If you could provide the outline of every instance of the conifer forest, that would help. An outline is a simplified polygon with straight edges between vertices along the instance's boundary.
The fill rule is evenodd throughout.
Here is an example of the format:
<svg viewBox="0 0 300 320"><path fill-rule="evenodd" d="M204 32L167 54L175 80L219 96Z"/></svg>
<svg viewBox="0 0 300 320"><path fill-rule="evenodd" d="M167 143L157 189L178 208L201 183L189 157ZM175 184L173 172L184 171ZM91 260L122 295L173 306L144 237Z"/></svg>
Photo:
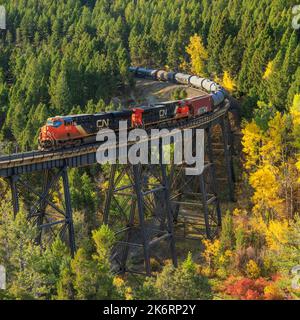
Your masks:
<svg viewBox="0 0 300 320"><path fill-rule="evenodd" d="M300 2L296 0L22 0L0 0L0 8L5 8L6 26L0 30L0 263L6 274L5 285L0 290L0 300L300 300ZM192 232L198 236L193 240L181 236L180 224L171 219L178 263L174 265L166 246L157 242L150 254L151 276L133 275L129 272L118 273L112 260L119 242L119 235L114 228L120 225L121 208L112 200L110 218L115 221L113 227L105 223L104 213L111 168L110 164L68 167L67 173L51 192L46 201L47 211L69 212L67 202L71 203L76 250L70 250L67 236L60 233L52 235L50 229L42 234L39 224L28 215L37 199L25 189L19 189L18 213L12 203L12 192L8 177L1 174L5 160L35 151L43 156L60 151L40 148L41 126L59 126L54 117L78 116L69 122L79 121L81 115L114 114L152 104L146 96L162 95L160 101L180 101L174 112L184 117L186 99L193 96L192 86L173 84L179 73L209 79L225 92L239 117L237 122L231 116L233 141L234 201L229 201L225 169L217 171L217 186L222 218L218 231L208 238L204 229ZM167 75L175 73L172 84L141 77L142 70L165 70ZM20 174L20 180L26 177L29 187L38 187L43 178L43 171ZM133 249L128 256L128 265L138 265L144 270L143 249ZM224 164L224 158L213 142L216 166ZM189 214L202 217L202 208L194 206L187 209ZM143 123L138 112L130 119L136 124ZM218 140L222 133L213 126L211 135ZM67 177L69 197L64 196ZM126 204L125 198L118 194L118 200ZM129 180L123 176L121 183L128 184ZM143 112L144 122L148 113L146 108ZM60 220L54 217L44 224ZM141 236L137 232L132 238L136 239ZM209 101L216 106L214 96ZM73 151L80 147L74 142ZM166 166L167 175L172 170Z"/></svg>

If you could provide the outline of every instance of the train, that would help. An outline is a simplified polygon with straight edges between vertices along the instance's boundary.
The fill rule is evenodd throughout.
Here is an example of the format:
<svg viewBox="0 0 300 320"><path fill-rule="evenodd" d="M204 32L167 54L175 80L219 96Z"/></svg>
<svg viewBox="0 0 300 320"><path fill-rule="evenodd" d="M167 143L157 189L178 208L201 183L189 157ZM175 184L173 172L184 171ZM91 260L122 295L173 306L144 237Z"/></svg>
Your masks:
<svg viewBox="0 0 300 320"><path fill-rule="evenodd" d="M227 97L227 93L223 87L208 79L186 74L173 72L168 72L163 70L142 68L138 67L130 67L129 71L133 73L136 77L187 85L203 90L208 91L207 95L176 101L172 101L160 103L149 106L143 106L135 108L109 112L102 112L94 114L85 114L62 116L56 116L48 119L44 126L40 128L38 142L39 150L47 151L79 146L96 142L96 136L100 129L111 129L115 131L119 130L119 121L126 121L128 129L140 127L146 128L153 127L164 124L168 124L191 118L196 118L215 111L219 108Z"/></svg>
<svg viewBox="0 0 300 320"><path fill-rule="evenodd" d="M195 88L203 90L211 94L213 100L213 104L215 108L224 102L223 101L228 97L228 94L224 88L210 79L199 77L195 75L191 75L169 71L169 72L164 70L158 69L149 69L137 67L130 67L129 70L131 72L138 78L146 78L158 81L166 81L177 84L181 84L188 85Z"/></svg>

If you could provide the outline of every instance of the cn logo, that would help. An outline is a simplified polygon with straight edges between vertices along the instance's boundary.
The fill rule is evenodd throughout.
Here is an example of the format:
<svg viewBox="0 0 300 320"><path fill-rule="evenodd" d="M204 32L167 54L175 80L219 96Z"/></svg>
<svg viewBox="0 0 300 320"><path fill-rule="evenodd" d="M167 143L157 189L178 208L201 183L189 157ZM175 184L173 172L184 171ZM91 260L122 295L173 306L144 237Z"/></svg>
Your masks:
<svg viewBox="0 0 300 320"><path fill-rule="evenodd" d="M164 118L167 117L167 110L160 110L159 113L160 118Z"/></svg>
<svg viewBox="0 0 300 320"><path fill-rule="evenodd" d="M2 4L0 7L0 29L4 29L2 30L6 29L6 10L4 6Z"/></svg>
<svg viewBox="0 0 300 320"><path fill-rule="evenodd" d="M293 7L292 12L294 16L292 22L293 27L295 30L299 30L300 28L300 5L297 5Z"/></svg>

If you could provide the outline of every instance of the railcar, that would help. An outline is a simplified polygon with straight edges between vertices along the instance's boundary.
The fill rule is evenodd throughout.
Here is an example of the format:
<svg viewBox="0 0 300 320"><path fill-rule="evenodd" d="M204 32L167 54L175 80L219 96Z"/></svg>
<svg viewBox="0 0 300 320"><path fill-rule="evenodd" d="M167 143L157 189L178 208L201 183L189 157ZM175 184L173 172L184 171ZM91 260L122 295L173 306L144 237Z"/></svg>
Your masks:
<svg viewBox="0 0 300 320"><path fill-rule="evenodd" d="M176 73L175 75L175 79L177 83L182 84L190 85L189 84L190 78L193 76L181 73Z"/></svg>
<svg viewBox="0 0 300 320"><path fill-rule="evenodd" d="M157 80L162 81L169 81L168 75L169 73L167 71L163 70L158 70L157 75Z"/></svg>
<svg viewBox="0 0 300 320"><path fill-rule="evenodd" d="M175 122L180 119L196 117L212 112L221 106L227 96L226 91L220 86L211 80L181 73L169 72L156 69L148 69L131 66L129 70L139 77L190 85L200 89L205 90L211 94L179 101L174 101L161 103L147 107L143 107L126 110L103 113L63 116L59 116L48 119L46 124L40 129L39 138L39 149L44 150L51 150L58 149L63 147L78 146L94 142L96 141L96 136L99 130L107 128L115 131L119 130L119 121L126 121L129 129L142 126L154 126L164 122Z"/></svg>
<svg viewBox="0 0 300 320"><path fill-rule="evenodd" d="M187 100L187 105L189 106L191 115L195 117L200 116L204 114L209 113L213 111L213 100L211 95L206 95L208 96L203 96L190 99Z"/></svg>
<svg viewBox="0 0 300 320"><path fill-rule="evenodd" d="M123 111L118 111L106 113L91 114L63 116L60 116L49 118L44 126L40 129L39 138L39 149L44 150L48 150L57 149L62 147L77 146L84 144L91 143L96 141L96 136L99 130L108 128L116 131L119 127L119 121L127 121L127 125L131 128L131 120L132 110L125 110Z"/></svg>
<svg viewBox="0 0 300 320"><path fill-rule="evenodd" d="M136 72L136 76L142 78L146 78L154 80L156 80L156 75L159 70L155 69L138 68L137 69L135 72Z"/></svg>
<svg viewBox="0 0 300 320"><path fill-rule="evenodd" d="M157 74L156 75L156 79L160 81L164 81L175 82L175 78L176 72L169 72L162 70L158 70Z"/></svg>
<svg viewBox="0 0 300 320"><path fill-rule="evenodd" d="M164 122L171 121L175 121L181 118L188 117L190 113L189 108L184 101L176 101L174 102L167 102L152 106L144 107L137 108L133 109L132 122L131 121L132 127L144 126L145 127L150 126Z"/></svg>

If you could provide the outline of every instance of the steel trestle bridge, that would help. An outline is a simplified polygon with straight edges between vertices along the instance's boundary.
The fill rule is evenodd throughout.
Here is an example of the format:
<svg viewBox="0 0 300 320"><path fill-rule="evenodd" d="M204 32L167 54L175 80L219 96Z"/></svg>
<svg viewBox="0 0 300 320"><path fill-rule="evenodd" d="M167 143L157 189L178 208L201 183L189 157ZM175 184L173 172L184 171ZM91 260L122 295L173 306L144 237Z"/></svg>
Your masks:
<svg viewBox="0 0 300 320"><path fill-rule="evenodd" d="M107 188L103 212L103 221L112 227L116 233L117 244L113 251L112 258L115 271L122 273L127 272L151 274L151 257L156 257L158 250L154 248L159 244L163 249L164 254L170 256L175 266L177 265L174 224L179 224L181 213L183 207L202 208L189 219L182 219L185 238L189 223L194 226L198 223L203 224L206 236L213 239L221 225L221 212L216 169L212 139L212 131L214 127L219 126L221 130L221 143L224 155L224 166L226 173L229 199L234 202L234 178L232 154L233 146L233 141L229 118L230 108L230 101L226 98L216 111L197 118L180 120L176 125L172 124L160 128L179 129L191 128L205 129L205 171L198 177L188 177L183 174L184 164L180 167L163 165L162 152L160 152L160 164L155 166L149 165L111 165L109 183ZM86 145L52 151L34 151L9 155L0 157L0 176L7 181L7 186L11 191L11 201L15 215L20 211L20 197L24 201L28 216L40 228L40 234L37 240L40 244L45 234L50 240L59 235L68 243L72 255L76 253L75 235L68 172L69 168L77 168L91 166L97 163L96 152L101 146L100 142ZM130 259L140 252L145 270L130 263ZM63 206L57 204L53 199L53 195L61 185Z"/></svg>

